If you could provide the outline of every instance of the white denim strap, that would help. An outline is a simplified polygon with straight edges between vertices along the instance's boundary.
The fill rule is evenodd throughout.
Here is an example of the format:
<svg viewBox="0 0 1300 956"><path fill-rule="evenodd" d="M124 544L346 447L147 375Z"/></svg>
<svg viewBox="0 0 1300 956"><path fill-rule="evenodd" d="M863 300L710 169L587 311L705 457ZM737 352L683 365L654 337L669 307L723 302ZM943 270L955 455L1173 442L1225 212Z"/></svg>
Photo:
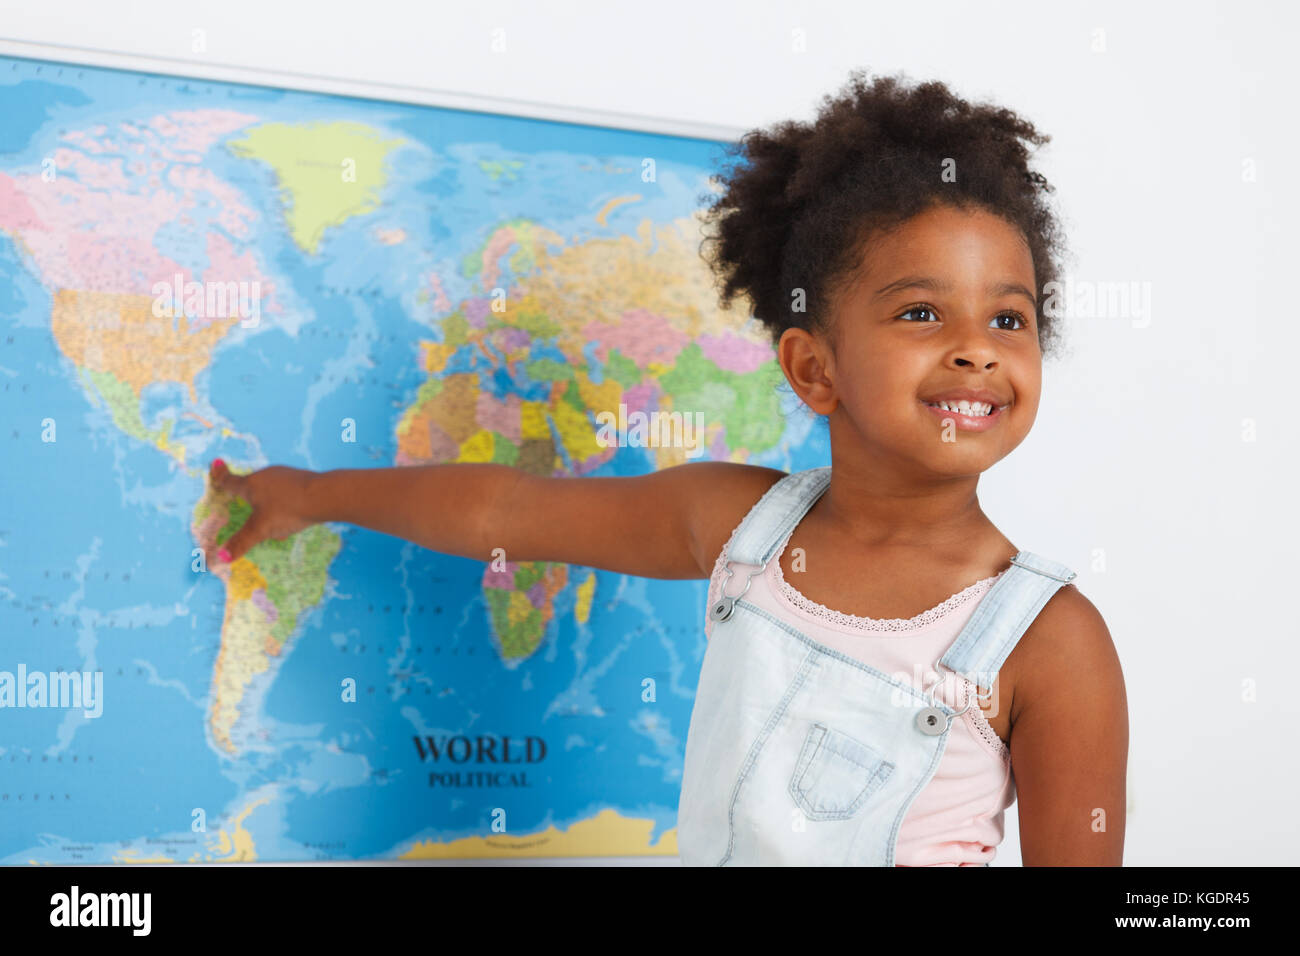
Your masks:
<svg viewBox="0 0 1300 956"><path fill-rule="evenodd" d="M1011 566L995 583L979 604L951 646L940 660L941 664L973 681L979 687L990 688L1001 666L1043 607L1056 591L1075 578L1077 574L1066 566L1028 551L1020 551L1011 560Z"/></svg>
<svg viewBox="0 0 1300 956"><path fill-rule="evenodd" d="M745 517L728 552L728 561L765 567L777 549L826 489L831 479L831 466L824 466L787 475L773 484Z"/></svg>

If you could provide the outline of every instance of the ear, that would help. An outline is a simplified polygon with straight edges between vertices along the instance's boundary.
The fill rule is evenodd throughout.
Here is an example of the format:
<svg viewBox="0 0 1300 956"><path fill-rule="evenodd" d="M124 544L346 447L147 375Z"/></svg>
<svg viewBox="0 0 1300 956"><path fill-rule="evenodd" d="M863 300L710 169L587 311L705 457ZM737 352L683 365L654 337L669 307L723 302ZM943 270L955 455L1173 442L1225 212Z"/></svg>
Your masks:
<svg viewBox="0 0 1300 956"><path fill-rule="evenodd" d="M777 346L777 357L783 372L792 389L809 408L820 415L829 415L838 405L838 397L832 380L833 370L833 358L829 345L822 337L798 328L789 328L783 332Z"/></svg>

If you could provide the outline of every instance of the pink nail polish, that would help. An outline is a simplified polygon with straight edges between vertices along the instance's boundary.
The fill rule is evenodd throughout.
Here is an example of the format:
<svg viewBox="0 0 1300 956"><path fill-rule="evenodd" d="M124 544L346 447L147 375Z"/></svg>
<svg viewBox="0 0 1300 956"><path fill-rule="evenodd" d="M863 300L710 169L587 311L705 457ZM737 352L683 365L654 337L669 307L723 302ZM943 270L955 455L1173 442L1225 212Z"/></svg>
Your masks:
<svg viewBox="0 0 1300 956"><path fill-rule="evenodd" d="M215 458L212 463L213 467L223 467L224 463L223 459L219 458Z"/></svg>
<svg viewBox="0 0 1300 956"><path fill-rule="evenodd" d="M223 547L218 550L218 556L221 561L228 563L231 561L231 555L228 549Z"/></svg>

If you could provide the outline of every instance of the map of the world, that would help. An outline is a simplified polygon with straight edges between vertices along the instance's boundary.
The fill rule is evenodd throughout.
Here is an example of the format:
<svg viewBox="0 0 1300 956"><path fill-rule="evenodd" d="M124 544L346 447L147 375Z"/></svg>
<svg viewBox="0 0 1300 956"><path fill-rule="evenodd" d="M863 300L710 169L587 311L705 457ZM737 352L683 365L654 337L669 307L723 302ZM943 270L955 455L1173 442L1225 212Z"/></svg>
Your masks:
<svg viewBox="0 0 1300 956"><path fill-rule="evenodd" d="M675 822L687 729L703 651L706 581L658 581L558 563L466 560L347 523L320 524L210 570L201 541L227 538L248 515L243 500L216 497L206 477L213 457L244 473L276 463L314 470L492 462L553 476L635 475L703 459L744 462L794 471L829 463L825 430L786 386L768 339L752 316L718 308L715 280L700 252L701 222L725 143L657 133L0 56L0 791L0 863L17 864L676 855ZM656 444L633 424L655 413L689 422L682 441Z"/></svg>

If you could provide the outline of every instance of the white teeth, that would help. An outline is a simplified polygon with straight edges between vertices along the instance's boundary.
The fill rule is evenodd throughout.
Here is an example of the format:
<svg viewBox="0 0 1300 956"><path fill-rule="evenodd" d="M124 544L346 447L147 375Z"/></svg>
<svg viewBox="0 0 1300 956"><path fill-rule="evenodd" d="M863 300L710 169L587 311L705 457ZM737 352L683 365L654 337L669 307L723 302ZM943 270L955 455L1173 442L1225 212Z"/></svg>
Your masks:
<svg viewBox="0 0 1300 956"><path fill-rule="evenodd" d="M973 403L965 400L955 402L949 401L927 402L928 405L972 417L983 417L992 413L993 409L992 404L977 402Z"/></svg>

